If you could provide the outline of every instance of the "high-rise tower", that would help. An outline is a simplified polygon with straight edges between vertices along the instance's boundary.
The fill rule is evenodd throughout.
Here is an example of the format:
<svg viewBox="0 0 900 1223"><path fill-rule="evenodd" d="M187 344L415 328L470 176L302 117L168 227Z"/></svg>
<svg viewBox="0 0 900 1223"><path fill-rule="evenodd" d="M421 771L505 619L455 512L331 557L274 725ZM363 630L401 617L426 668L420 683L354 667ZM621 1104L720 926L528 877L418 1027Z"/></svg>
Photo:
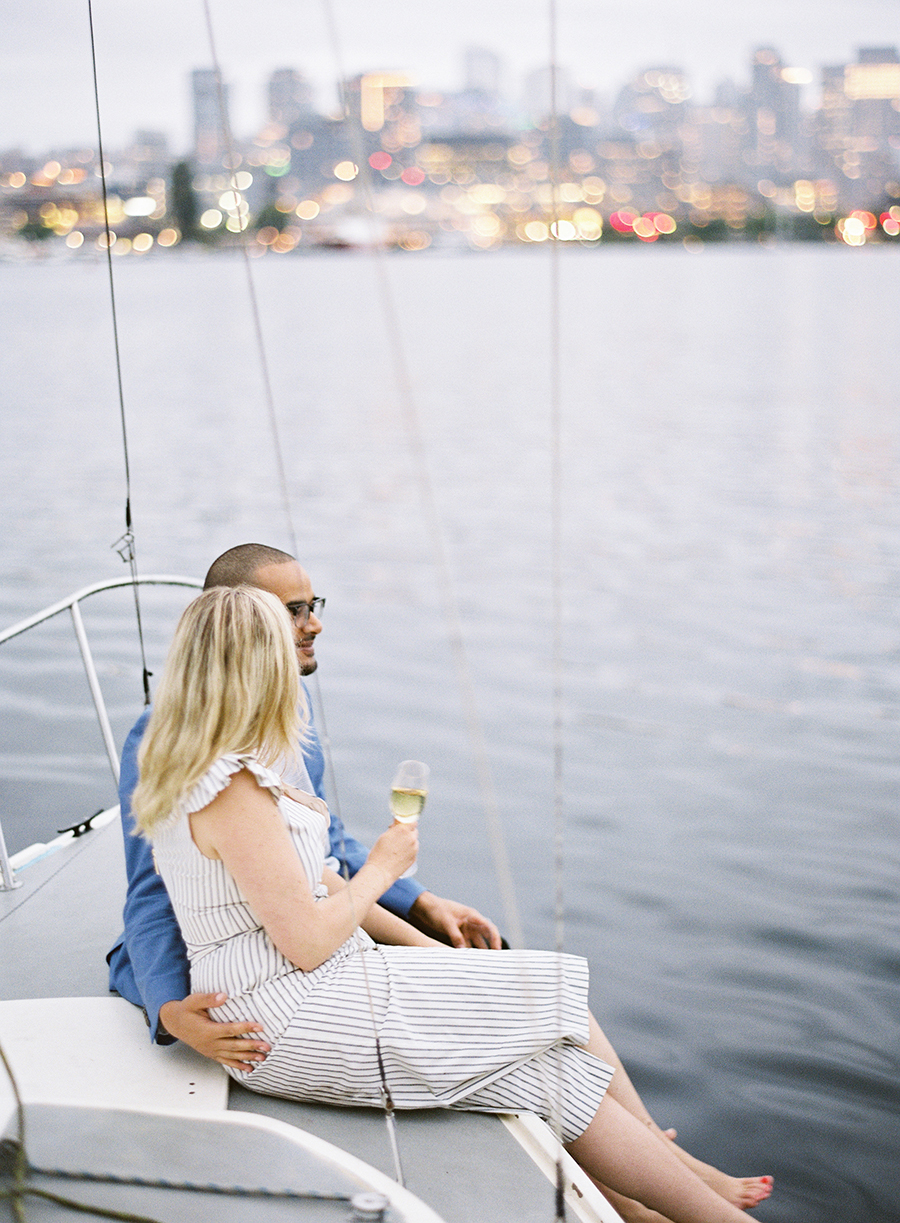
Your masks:
<svg viewBox="0 0 900 1223"><path fill-rule="evenodd" d="M225 152L223 125L230 128L228 117L228 86L223 84L220 92L215 69L195 69L192 73L192 92L194 123L194 157L200 165L220 165Z"/></svg>

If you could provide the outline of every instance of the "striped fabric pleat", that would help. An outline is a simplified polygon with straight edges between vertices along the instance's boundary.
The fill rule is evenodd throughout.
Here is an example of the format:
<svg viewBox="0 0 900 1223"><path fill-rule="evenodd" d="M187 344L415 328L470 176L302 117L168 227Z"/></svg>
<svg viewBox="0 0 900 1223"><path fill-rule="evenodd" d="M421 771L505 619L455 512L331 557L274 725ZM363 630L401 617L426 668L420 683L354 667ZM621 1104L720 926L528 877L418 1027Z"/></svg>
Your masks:
<svg viewBox="0 0 900 1223"><path fill-rule="evenodd" d="M188 945L193 990L227 992L229 1001L214 1013L220 1020L257 1020L273 1050L252 1072L229 1071L248 1088L261 1093L340 1105L381 1107L383 1093L374 1038L378 1035L387 1082L397 1109L449 1108L491 1112L530 1110L559 1125L565 1142L581 1134L600 1105L613 1069L588 1052L588 965L580 957L537 951L495 951L378 946L361 930L315 970L302 973L275 948L221 862L203 857L192 841L187 815L206 806L240 769L247 768L276 798L314 894L322 896L321 874L328 849L327 815L317 799L306 806L282 795L278 777L250 757L229 756L216 763L154 839L154 852Z"/></svg>

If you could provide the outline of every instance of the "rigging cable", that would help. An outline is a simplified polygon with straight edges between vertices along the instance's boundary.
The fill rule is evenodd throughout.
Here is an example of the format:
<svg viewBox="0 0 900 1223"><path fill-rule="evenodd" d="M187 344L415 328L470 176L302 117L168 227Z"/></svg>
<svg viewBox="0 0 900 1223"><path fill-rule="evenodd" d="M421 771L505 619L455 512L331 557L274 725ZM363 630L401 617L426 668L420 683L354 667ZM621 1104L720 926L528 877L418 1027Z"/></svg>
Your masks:
<svg viewBox="0 0 900 1223"><path fill-rule="evenodd" d="M488 835L508 933L513 947L524 947L524 938L497 800L464 637L458 600L455 592L417 405L383 246L373 228L371 245L397 389L418 482L419 498L435 558L444 613L470 740L474 752ZM551 543L552 561L554 642L553 661L553 719L555 938L557 952L562 950L562 822L561 547L561 455L559 281L557 246L558 220L553 225L550 308L551 497L553 527ZM329 0L323 2L337 68L342 115L349 124L355 144L354 157L369 216L373 221L376 213L370 170L359 125L351 114L347 100L337 32ZM561 1117L561 1077L554 1092L542 1066L541 1075L560 1155L556 1158L554 1196L555 1220L565 1220L565 1173L562 1160ZM554 187L552 206L555 215L559 194L558 107L556 99L556 7L551 3L552 115L550 137ZM560 960L558 997L561 1008L562 964Z"/></svg>
<svg viewBox="0 0 900 1223"><path fill-rule="evenodd" d="M215 80L222 139L226 150L227 166L230 175L232 215L240 238L239 244L243 259L255 339L263 385L263 390L276 465L291 554L297 557L298 543L292 515L286 468L277 415L256 290L248 249L247 226L240 211L241 195L237 180L237 170L239 163L228 118L222 73L216 47L209 0L203 0L206 27Z"/></svg>
<svg viewBox="0 0 900 1223"><path fill-rule="evenodd" d="M524 939L493 780L462 629L459 605L453 587L448 556L428 468L426 450L406 356L400 336L400 326L381 245L373 241L379 288L397 386L418 479L419 493L437 565L443 604L471 742L474 748L489 840L511 945L523 947ZM222 73L216 49L208 0L203 0L219 103L222 132L231 174L233 213L243 255L283 501L294 555L298 550L291 514L288 487L255 289L239 205L240 195L236 178L237 159L227 118ZM552 429L554 434L553 484L554 488L554 524L558 524L559 487L558 397L558 300L552 305L551 378ZM554 689L554 810L561 810L561 706L557 665ZM376 1049L382 1085L383 1103L399 1183L404 1184L391 1099L376 1032ZM366 158L358 154L357 163L370 217L375 214ZM555 657L559 659L560 585L554 580L555 630ZM322 0L336 57L340 63L338 39L329 0ZM562 1165L557 1168L557 1218L564 1218L562 1203ZM558 525L554 526L554 574L560 573ZM324 746L329 747L323 705L316 680L317 703L322 719ZM344 74L338 70L345 121L350 119L344 88ZM559 942L560 887L557 883L557 942ZM558 296L555 272L551 300ZM333 794L333 765L327 752ZM353 137L360 139L355 123L351 123ZM556 839L559 847L562 838L557 830ZM551 141L556 137L555 119Z"/></svg>
<svg viewBox="0 0 900 1223"><path fill-rule="evenodd" d="M101 184L106 251L117 381L126 488L125 513L125 533L112 545L130 569L141 657L144 700L145 706L151 703L149 679L152 673L148 671L142 625L141 607L137 581L138 571L132 519L130 465L115 290L112 260L113 237L110 229L106 167L103 144L92 0L87 0L98 145L99 169Z"/></svg>
<svg viewBox="0 0 900 1223"><path fill-rule="evenodd" d="M550 63L549 167L551 191L549 326L550 369L549 422L551 438L550 462L551 541L552 696L554 937L560 984L558 995L560 1010L562 1003L562 955L564 947L564 758L563 735L562 646L563 577L562 554L562 447L560 285L560 178L558 24L557 0L548 0L548 32ZM561 1127L562 1109L562 1080L560 1076L557 1088L558 1095L554 1120L559 1150L556 1161L556 1220L565 1220L564 1180Z"/></svg>
<svg viewBox="0 0 900 1223"><path fill-rule="evenodd" d="M471 745L474 755L489 843L509 942L514 947L524 947L524 935L491 767L462 626L462 617L452 578L448 553L437 505L415 394L401 335L402 331L386 264L386 254L373 229L371 246L391 359L406 435L412 454L420 502L436 565L440 595ZM323 0L337 71L343 117L349 124L356 146L356 163L369 218L374 219L376 213L367 158L364 154L360 129L350 111L346 96L338 35L330 0Z"/></svg>
<svg viewBox="0 0 900 1223"><path fill-rule="evenodd" d="M293 522L287 478L255 285L247 245L247 229L240 212L240 195L236 175L238 160L227 114L222 73L216 46L209 0L203 0L203 4L210 51L215 79L222 138L226 149L227 165L230 172L234 223L241 239L240 246L244 262L256 343L264 385L264 394L278 472L283 506L293 555L297 556L299 549ZM361 961L369 1008L373 1023L376 1056L381 1086L382 1103L398 1184L405 1186L392 1098L386 1074L366 961L363 955ZM316 683L317 702L321 715L330 778L333 783L333 770L321 696ZM354 915L357 942L360 943L359 924ZM345 879L349 882L349 872L345 861L344 866ZM352 895L348 890L347 895L353 907Z"/></svg>
<svg viewBox="0 0 900 1223"><path fill-rule="evenodd" d="M418 480L419 496L437 565L445 617L470 738L474 750L490 844L511 945L524 947L524 938L482 724L479 716L458 603L450 571L449 559L430 475L426 449L395 302L386 265L386 253L373 228L372 248L396 383ZM557 15L555 0L549 0L549 26L551 73L550 162L552 179L551 268L549 336L550 342L551 521L553 649L553 740L554 905L555 947L561 953L563 941L563 836L562 631L562 497L559 254L559 161ZM352 119L347 102L337 32L329 0L323 0L337 67L342 111L356 142L355 160L370 219L376 217L370 172L358 124ZM554 1094L542 1073L560 1153L556 1161L555 1220L565 1220L565 1175L562 1161L560 1079Z"/></svg>

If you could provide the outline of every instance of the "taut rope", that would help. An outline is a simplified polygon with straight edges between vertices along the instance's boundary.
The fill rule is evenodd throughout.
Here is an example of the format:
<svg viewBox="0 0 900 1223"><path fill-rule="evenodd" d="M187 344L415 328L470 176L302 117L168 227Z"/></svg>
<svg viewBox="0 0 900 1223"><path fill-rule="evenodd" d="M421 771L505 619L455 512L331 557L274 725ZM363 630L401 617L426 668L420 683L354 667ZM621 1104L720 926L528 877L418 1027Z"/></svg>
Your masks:
<svg viewBox="0 0 900 1223"><path fill-rule="evenodd" d="M263 392L278 477L284 516L292 555L298 556L298 543L292 513L286 468L270 374L270 368L265 345L256 290L248 248L247 227L241 216L239 205L240 194L237 182L238 161L225 103L223 79L214 36L209 0L203 0L203 5L210 53L215 77L222 138L227 154L227 165L230 175L233 213L238 229L252 317L254 335L263 386Z"/></svg>
<svg viewBox="0 0 900 1223"><path fill-rule="evenodd" d="M108 197L105 159L103 145L92 0L88 0L88 17L91 49L93 84L98 142L98 154L102 194L107 263L121 428L126 488L125 509L125 532L113 545L130 568L142 665L142 677L145 706L150 704L150 674L147 665L137 580L138 572L131 504L131 484L128 439L118 330L115 288L112 261L112 236L109 223Z"/></svg>

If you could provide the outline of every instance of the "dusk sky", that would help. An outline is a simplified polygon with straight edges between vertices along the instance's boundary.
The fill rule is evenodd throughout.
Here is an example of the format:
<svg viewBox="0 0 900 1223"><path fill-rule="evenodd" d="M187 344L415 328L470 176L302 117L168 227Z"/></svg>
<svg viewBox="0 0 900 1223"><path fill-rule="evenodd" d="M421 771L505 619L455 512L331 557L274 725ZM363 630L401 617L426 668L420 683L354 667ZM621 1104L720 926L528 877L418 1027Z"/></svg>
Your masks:
<svg viewBox="0 0 900 1223"><path fill-rule="evenodd" d="M854 60L858 46L900 44L900 6L896 0L756 0L752 4L721 0L559 0L559 61L584 84L611 93L642 67L669 65L683 68L692 78L696 99L707 102L716 83L725 76L746 84L750 57L755 46L774 45L788 65L809 69L817 83L821 65ZM516 97L523 74L548 62L547 0L335 0L329 5L337 29L341 71L348 76L363 70L403 70L424 86L454 90L462 85L462 53L467 44L494 48L507 63L506 93ZM189 71L210 64L202 0L94 0L104 139L110 149L129 140L137 129L164 130L178 152L190 144ZM0 57L0 149L19 147L32 152L95 143L87 0L31 0L6 7ZM238 137L249 135L265 120L265 80L274 67L296 67L317 85L317 103L327 109L339 70L329 33L324 0L209 0L223 74L232 87L232 120Z"/></svg>

